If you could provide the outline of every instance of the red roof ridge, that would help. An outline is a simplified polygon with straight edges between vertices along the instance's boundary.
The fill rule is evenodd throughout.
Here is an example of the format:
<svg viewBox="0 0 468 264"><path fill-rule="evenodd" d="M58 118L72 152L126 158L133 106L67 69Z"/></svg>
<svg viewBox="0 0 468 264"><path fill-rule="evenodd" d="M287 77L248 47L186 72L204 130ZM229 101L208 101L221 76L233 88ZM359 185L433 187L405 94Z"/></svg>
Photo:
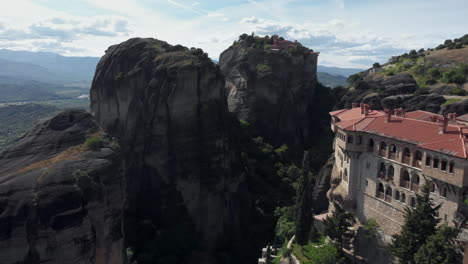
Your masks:
<svg viewBox="0 0 468 264"><path fill-rule="evenodd" d="M349 109L340 109L342 110L338 110L330 112L328 113L331 115L336 115L344 112L348 110L351 110Z"/></svg>

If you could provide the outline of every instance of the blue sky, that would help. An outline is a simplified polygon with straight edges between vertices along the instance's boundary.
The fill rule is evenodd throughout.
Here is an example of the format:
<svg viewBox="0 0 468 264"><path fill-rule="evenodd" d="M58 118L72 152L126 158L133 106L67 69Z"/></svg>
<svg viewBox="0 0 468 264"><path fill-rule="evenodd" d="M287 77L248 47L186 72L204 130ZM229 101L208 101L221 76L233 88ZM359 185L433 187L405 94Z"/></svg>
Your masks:
<svg viewBox="0 0 468 264"><path fill-rule="evenodd" d="M320 51L319 64L329 66L367 68L374 62L384 62L393 55L397 55L414 49L434 47L448 38L456 38L468 33L467 0L377 0L229 0L225 1L207 0L15 0L3 5L0 11L0 48L55 52L69 56L102 56L108 46L124 41L132 37L152 37L164 40L170 43L202 48L215 60L241 33L279 34L288 39L297 40L316 51Z"/></svg>

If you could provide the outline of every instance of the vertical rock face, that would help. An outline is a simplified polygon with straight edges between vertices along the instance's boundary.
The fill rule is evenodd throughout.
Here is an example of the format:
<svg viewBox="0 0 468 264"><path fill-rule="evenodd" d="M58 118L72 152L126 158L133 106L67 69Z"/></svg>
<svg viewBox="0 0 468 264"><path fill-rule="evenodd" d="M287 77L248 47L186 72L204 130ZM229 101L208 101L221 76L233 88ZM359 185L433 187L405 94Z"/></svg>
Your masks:
<svg viewBox="0 0 468 264"><path fill-rule="evenodd" d="M241 42L230 47L221 54L219 64L226 77L226 86L229 110L235 113L239 118L247 121L252 124L255 134L264 137L266 141L276 145L287 144L294 149L298 149L301 156L304 148L310 142L310 130L316 128L310 121L309 117L317 84L316 70L318 54L311 53L307 50L294 55L283 52L247 47Z"/></svg>
<svg viewBox="0 0 468 264"><path fill-rule="evenodd" d="M105 143L103 148L98 151L89 151L83 144L88 136L101 134L100 129L90 114L84 111L75 111L71 110L62 113L49 120L37 123L19 142L0 153L0 264L29 263L33 264L44 263L70 264L79 263L96 263L105 264L124 263L122 227L122 206L124 199L124 182L119 171L120 159L118 144Z"/></svg>
<svg viewBox="0 0 468 264"><path fill-rule="evenodd" d="M98 65L91 91L91 107L97 120L107 132L118 138L125 153L125 169L129 202L126 213L126 232L129 246L142 249L141 241L153 241L156 245L152 250L155 258L162 260L167 252L157 253L163 246L184 248L175 257L179 263L214 263L212 258L214 249L228 230L233 233L239 232L241 225L246 224L244 214L248 199L245 181L239 172L238 153L233 142L238 129L238 123L228 111L224 86L225 81L220 71L200 49L188 49L179 45L173 46L159 40L138 38L110 47Z"/></svg>

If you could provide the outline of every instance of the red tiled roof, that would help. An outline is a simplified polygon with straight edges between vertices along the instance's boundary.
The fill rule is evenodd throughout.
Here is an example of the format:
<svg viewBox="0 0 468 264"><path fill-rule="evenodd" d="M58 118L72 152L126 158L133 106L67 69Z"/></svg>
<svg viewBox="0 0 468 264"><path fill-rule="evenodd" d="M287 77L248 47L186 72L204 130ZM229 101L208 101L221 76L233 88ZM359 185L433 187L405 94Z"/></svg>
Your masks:
<svg viewBox="0 0 468 264"><path fill-rule="evenodd" d="M436 151L463 158L467 158L467 156L463 134L468 134L468 127L461 125L449 124L445 134L439 134L439 123L428 121L435 114L423 111L416 111L407 113L405 117L392 116L390 122L385 122L385 114L381 111L370 111L368 115L361 114L361 107L331 112L330 115L335 117L335 125L344 130L353 131L361 131L415 144L420 147L426 149Z"/></svg>

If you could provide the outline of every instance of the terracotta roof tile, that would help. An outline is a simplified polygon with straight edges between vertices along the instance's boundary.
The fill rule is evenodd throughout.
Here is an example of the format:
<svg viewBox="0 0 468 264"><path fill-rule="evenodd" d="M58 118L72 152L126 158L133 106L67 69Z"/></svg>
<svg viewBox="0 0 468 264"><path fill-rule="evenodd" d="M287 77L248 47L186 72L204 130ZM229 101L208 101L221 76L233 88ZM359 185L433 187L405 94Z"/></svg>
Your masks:
<svg viewBox="0 0 468 264"><path fill-rule="evenodd" d="M353 131L360 131L395 139L418 145L419 147L440 152L459 157L467 158L464 138L462 134L468 133L468 127L461 125L457 125L449 124L445 134L439 134L440 127L439 123L428 121L435 114L423 111L416 111L407 113L406 117L400 117L392 116L390 122L385 122L385 114L381 111L372 111L366 116L362 115L360 107L341 111L336 111L329 113L333 116L338 117L334 124L344 130Z"/></svg>

